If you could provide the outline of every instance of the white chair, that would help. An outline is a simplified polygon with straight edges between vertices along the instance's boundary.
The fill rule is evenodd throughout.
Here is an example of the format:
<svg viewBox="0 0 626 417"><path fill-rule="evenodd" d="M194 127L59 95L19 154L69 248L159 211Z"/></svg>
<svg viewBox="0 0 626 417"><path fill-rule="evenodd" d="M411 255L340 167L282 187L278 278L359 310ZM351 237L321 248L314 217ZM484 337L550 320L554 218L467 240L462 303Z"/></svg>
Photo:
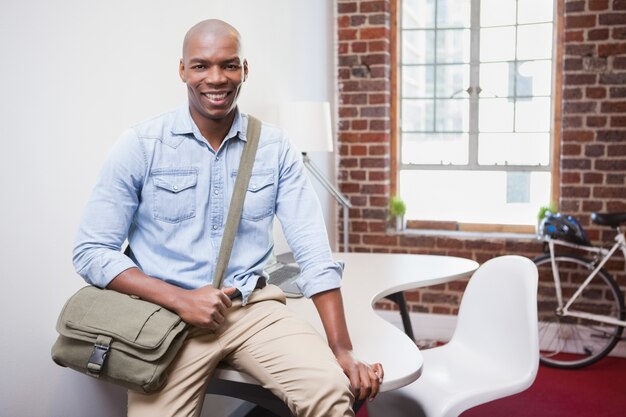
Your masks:
<svg viewBox="0 0 626 417"><path fill-rule="evenodd" d="M456 328L450 341L445 345L423 351L424 363L422 375L414 383L394 391L382 393L372 402L368 404L368 414L372 417L418 416L435 417L455 417L469 408L523 391L532 384L537 374L539 359L537 315L537 288L538 274L535 266L528 258L512 255L491 259L480 266L469 281L461 302Z"/></svg>

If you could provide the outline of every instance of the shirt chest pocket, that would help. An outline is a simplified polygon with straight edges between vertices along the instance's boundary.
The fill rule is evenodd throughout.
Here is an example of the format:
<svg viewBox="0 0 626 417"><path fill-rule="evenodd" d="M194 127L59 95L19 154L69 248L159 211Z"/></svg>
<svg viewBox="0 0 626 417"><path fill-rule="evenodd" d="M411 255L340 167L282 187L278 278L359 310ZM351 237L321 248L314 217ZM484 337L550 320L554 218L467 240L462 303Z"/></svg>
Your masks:
<svg viewBox="0 0 626 417"><path fill-rule="evenodd" d="M153 208L154 218L165 222L176 223L194 217L196 213L196 189L198 173L196 168L165 168L153 170L150 175L153 183Z"/></svg>
<svg viewBox="0 0 626 417"><path fill-rule="evenodd" d="M243 219L254 221L258 221L273 215L275 207L276 199L275 174L274 170L260 170L252 173L250 179L247 189L242 214ZM231 174L234 185L237 174L236 170Z"/></svg>

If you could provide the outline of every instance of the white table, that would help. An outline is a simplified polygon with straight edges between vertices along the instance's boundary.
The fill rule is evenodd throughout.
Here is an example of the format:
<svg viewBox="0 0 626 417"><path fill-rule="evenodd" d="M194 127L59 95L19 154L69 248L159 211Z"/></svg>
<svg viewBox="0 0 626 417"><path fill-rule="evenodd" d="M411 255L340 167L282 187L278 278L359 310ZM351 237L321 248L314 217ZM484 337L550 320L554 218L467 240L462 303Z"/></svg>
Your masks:
<svg viewBox="0 0 626 417"><path fill-rule="evenodd" d="M373 309L374 303L388 295L401 291L438 284L469 276L478 266L477 262L467 259L447 256L400 254L356 253L334 253L334 259L345 261L346 266L343 274L342 291L347 322L355 353L361 359L370 363L381 362L386 374L380 391L389 391L411 383L419 377L423 362L422 357L415 343L400 330L377 315ZM259 394L247 395L240 385L258 386L258 382L249 376L229 368L221 368L216 371L208 392L241 398L259 404L264 395ZM312 301L304 298L289 298L287 304L297 315L306 319L324 336L324 332L319 317ZM273 406L264 406L269 409Z"/></svg>

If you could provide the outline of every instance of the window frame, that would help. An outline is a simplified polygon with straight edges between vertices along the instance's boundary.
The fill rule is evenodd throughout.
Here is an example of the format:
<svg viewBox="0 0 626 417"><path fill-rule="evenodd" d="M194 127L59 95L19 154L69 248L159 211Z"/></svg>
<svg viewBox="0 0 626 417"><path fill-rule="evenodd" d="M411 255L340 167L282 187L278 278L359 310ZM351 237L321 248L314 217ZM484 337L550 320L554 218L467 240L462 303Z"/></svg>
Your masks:
<svg viewBox="0 0 626 417"><path fill-rule="evenodd" d="M391 69L390 73L391 89L391 161L390 166L392 174L390 187L392 195L397 195L399 191L400 172L404 169L461 170L475 170L477 158L475 154L476 146L469 145L469 159L467 165L446 165L422 164L418 165L402 164L400 151L402 130L400 125L401 105L402 96L400 92L401 53L402 19L401 0L391 0ZM502 166L478 165L480 170L515 171L551 171L550 204L558 204L560 197L561 112L562 104L562 64L564 31L563 24L563 0L554 0L552 66L551 109L551 134L550 165L539 169L535 166L508 165L504 170ZM432 221L424 219L408 219L407 225L408 229L472 232L534 233L534 226L502 224L481 224L452 221ZM474 70L470 67L470 86L478 74L471 74ZM478 133L470 134L470 141L478 139ZM470 31L478 31L481 29L472 24ZM480 13L479 7L471 10L472 14ZM470 98L470 104L473 96L477 106L478 97L472 94Z"/></svg>

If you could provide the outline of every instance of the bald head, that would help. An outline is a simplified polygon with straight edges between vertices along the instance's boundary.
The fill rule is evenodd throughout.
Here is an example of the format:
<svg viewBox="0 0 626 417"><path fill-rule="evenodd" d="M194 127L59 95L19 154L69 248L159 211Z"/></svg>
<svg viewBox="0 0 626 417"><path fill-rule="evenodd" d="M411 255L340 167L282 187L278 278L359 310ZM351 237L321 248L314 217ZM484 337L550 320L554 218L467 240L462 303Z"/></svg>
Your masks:
<svg viewBox="0 0 626 417"><path fill-rule="evenodd" d="M242 51L241 37L238 31L231 25L219 19L209 19L200 22L191 27L186 34L183 42L182 55L184 60L187 53L187 47L192 40L197 39L203 39L218 38L231 37L237 44L240 55Z"/></svg>
<svg viewBox="0 0 626 417"><path fill-rule="evenodd" d="M241 56L242 50L239 32L232 26L220 20L212 19L203 21L195 25L187 32L183 44L183 55L179 64L179 74L182 81L187 85L189 106L191 116L203 135L216 150L233 122L236 112L237 100L248 73L248 62Z"/></svg>

